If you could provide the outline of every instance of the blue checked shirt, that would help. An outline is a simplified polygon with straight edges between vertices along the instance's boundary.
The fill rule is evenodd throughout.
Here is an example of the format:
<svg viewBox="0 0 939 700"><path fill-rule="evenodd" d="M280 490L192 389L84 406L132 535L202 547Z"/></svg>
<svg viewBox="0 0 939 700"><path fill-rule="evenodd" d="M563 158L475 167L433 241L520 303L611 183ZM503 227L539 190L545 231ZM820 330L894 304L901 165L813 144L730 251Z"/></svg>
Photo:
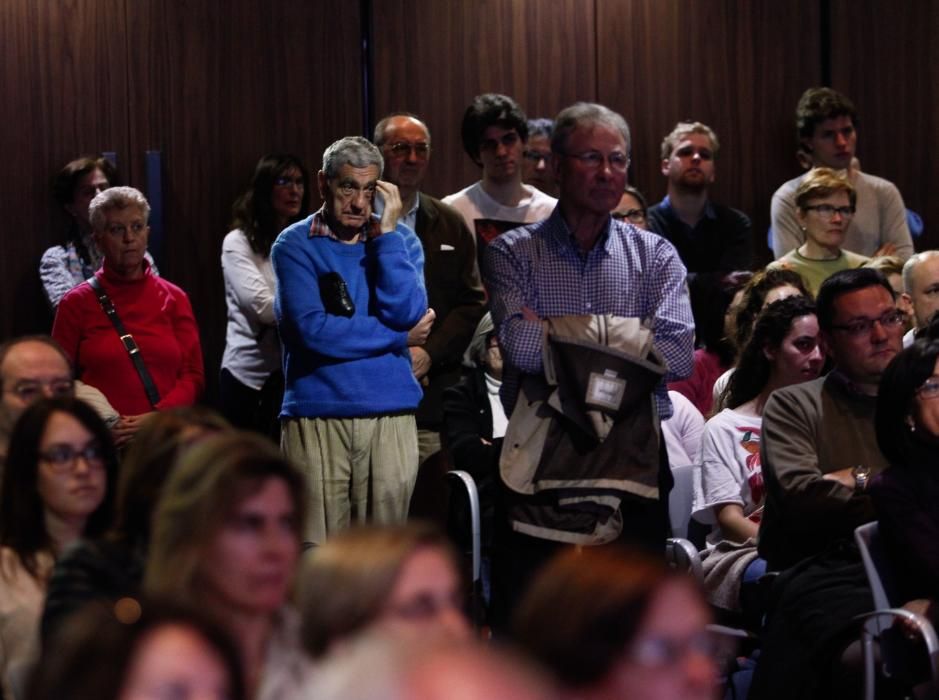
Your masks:
<svg viewBox="0 0 939 700"><path fill-rule="evenodd" d="M540 319L569 315L610 314L625 317L637 317L648 321L653 331L655 344L669 367L664 381L672 381L689 376L693 367L694 326L686 283L686 271L674 247L664 238L612 219L594 247L584 256L580 251L557 207L547 220L512 230L498 237L487 246L484 259L485 281L489 292L492 314L507 363L501 397L510 416L517 396L520 373L542 374L542 323L523 319L522 308L529 307ZM657 406L662 420L673 412L663 381L656 389Z"/></svg>

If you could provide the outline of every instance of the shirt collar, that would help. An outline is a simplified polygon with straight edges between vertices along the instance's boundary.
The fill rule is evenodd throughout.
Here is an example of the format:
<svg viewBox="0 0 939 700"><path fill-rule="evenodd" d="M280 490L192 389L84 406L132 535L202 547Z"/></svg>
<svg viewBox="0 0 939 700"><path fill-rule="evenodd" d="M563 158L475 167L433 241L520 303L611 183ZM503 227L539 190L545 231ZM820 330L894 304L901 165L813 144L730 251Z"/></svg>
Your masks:
<svg viewBox="0 0 939 700"><path fill-rule="evenodd" d="M580 257L581 252L573 233L569 228L561 213L561 206L556 206L547 221L556 240L561 243L568 246ZM597 243L591 251L601 249L605 252L609 250L610 242L611 238L610 233L612 226L621 225L626 226L626 224L616 221L609 215L606 224L598 239Z"/></svg>
<svg viewBox="0 0 939 700"><path fill-rule="evenodd" d="M710 200L707 198L705 205L703 218L713 220L717 218L716 212ZM661 203L662 208L666 209L670 215L677 219L677 217L671 204L669 196L666 194Z"/></svg>
<svg viewBox="0 0 939 700"><path fill-rule="evenodd" d="M313 215L308 236L309 238L320 237L327 237L337 241L342 241L329 227L326 216L325 204ZM381 227L380 220L372 216L369 222L361 227L359 233L362 234L364 239L371 239L381 235Z"/></svg>

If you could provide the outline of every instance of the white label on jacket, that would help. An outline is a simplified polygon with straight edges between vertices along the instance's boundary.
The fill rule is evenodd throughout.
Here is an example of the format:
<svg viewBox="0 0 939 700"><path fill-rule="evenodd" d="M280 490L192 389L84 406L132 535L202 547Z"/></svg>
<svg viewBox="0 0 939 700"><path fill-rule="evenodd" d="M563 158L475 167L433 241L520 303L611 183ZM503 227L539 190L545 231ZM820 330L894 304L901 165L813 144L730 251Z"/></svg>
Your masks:
<svg viewBox="0 0 939 700"><path fill-rule="evenodd" d="M586 398L587 403L613 410L618 410L622 401L626 386L626 380L620 377L590 372Z"/></svg>

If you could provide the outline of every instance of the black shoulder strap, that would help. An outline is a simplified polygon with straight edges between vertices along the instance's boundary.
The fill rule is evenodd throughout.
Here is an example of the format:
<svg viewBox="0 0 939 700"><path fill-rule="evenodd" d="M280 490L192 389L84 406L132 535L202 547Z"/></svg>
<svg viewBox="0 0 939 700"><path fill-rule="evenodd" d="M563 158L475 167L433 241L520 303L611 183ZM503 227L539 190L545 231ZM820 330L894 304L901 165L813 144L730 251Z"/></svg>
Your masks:
<svg viewBox="0 0 939 700"><path fill-rule="evenodd" d="M103 310L111 322L118 334L122 343L127 351L141 380L151 406L155 408L160 399L160 395L140 353L140 349L133 337L126 329L119 317L111 300L95 275L86 280L94 291Z"/></svg>

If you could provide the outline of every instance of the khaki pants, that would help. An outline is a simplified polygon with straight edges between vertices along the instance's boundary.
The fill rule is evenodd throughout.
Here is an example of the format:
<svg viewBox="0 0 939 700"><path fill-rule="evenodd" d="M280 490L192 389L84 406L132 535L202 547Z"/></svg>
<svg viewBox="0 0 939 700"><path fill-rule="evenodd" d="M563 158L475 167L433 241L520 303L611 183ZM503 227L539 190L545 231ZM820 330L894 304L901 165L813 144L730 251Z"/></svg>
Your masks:
<svg viewBox="0 0 939 700"><path fill-rule="evenodd" d="M281 443L284 454L306 472L308 480L308 508L305 540L319 544L330 534L347 527L354 522L396 523L405 521L417 473L418 461L417 431L414 415L362 418L293 418L284 420Z"/></svg>
<svg viewBox="0 0 939 700"><path fill-rule="evenodd" d="M417 433L419 458L418 462L421 466L427 459L441 450L442 446L439 432L418 428Z"/></svg>

